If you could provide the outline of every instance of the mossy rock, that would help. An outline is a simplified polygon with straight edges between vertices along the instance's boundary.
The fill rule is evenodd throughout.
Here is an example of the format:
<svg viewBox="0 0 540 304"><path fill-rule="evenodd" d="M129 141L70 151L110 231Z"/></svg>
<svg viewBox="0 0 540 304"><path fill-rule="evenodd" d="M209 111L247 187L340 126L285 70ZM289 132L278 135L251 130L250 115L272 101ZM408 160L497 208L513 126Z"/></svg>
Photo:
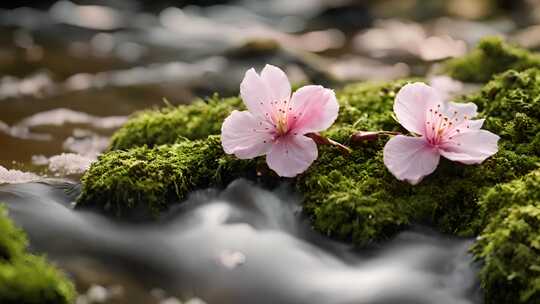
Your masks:
<svg viewBox="0 0 540 304"><path fill-rule="evenodd" d="M221 126L224 119L235 109L243 109L243 104L240 98L235 97L222 99L215 95L207 100L197 100L191 104L177 107L169 106L162 109L138 112L120 129L112 136L110 150L116 150L127 149L131 147L146 145L150 147L158 145L175 143L179 140L190 139L188 140L203 139L212 134L220 134Z"/></svg>
<svg viewBox="0 0 540 304"><path fill-rule="evenodd" d="M186 194L193 189L206 187L217 184L224 184L233 176L254 171L256 161L242 161L225 154L222 149L219 136L210 136L203 140L181 141L175 144L156 146L152 148L145 145L127 150L116 150L102 155L96 163L92 165L82 179L83 188L76 207L99 209L109 214L131 218L144 219L155 216L167 208L170 203L177 202L185 198Z"/></svg>
<svg viewBox="0 0 540 304"><path fill-rule="evenodd" d="M488 37L481 40L476 48L465 56L452 59L445 62L442 71L454 78L462 81L483 83L488 81L495 75L511 69L518 71L522 71L526 69L535 67L540 69L540 54L534 53L507 43L500 37Z"/></svg>
<svg viewBox="0 0 540 304"><path fill-rule="evenodd" d="M223 185L228 181L240 176L257 176L257 162L265 160L251 161L243 161L224 154L219 137L222 122L234 108L242 109L240 98L230 98L220 99L215 96L205 101L200 100L188 105L138 113L114 135L109 152L102 155L82 178L82 191L77 204L77 208L96 208L112 215L134 218L144 218L150 215L156 215L168 208L169 204L182 200L189 191L214 185ZM397 81L390 85L381 82L347 87L340 94L341 112L347 112L330 132L344 138L349 136L353 130L351 126L360 127L367 127L371 118L375 123L371 126L397 126L391 115L387 113L395 94L407 81ZM371 116L366 116L366 111L362 107L374 109Z"/></svg>
<svg viewBox="0 0 540 304"><path fill-rule="evenodd" d="M540 70L533 68L522 71L508 71L497 76L478 92L461 97L459 101L477 103L480 117L486 118L484 128L501 136L498 153L480 165L468 166L443 160L436 172L415 186L396 180L385 167L382 160L382 151L387 139L381 138L356 145L352 153L346 156L333 147L322 146L317 160L308 170L294 180L296 187L304 196L303 207L317 230L335 238L347 240L362 246L388 238L405 227L417 223L429 224L440 231L462 236L484 235L475 247L475 255L486 262L482 272L482 283L486 291L488 303L497 303L495 293L513 287L523 304L536 303L535 269L520 268L497 251L500 242L506 241L506 233L500 232L494 218L505 223L501 229L518 229L510 222L522 217L534 219L530 206L536 206L540 190L520 191L512 183L520 183L539 169L540 161ZM136 117L116 134L111 151L101 156L84 176L82 193L78 200L78 207L97 207L112 215L124 216L139 212L156 215L168 208L170 204L180 202L190 190L212 186L223 186L234 178L247 175L254 178L260 174L265 160L243 161L223 153L218 135L222 121L239 102L238 98L220 100L215 97L210 100L192 105L145 113ZM349 138L356 130L392 130L405 132L393 118L392 107L395 95L408 80L389 82L373 82L350 85L336 92L341 107L338 121L324 134L342 143L350 145ZM197 114L184 116L185 113L209 113L207 107L209 103L221 104L222 114L213 113L201 120ZM530 261L537 264L538 252L532 240L522 244L530 254ZM509 270L534 280L521 282L504 276ZM494 201L501 186L508 189L508 202ZM523 232L526 238L537 239L532 222ZM491 269L501 262L506 268L497 273ZM518 193L523 197L523 204L512 203ZM159 129L162 120L167 127Z"/></svg>
<svg viewBox="0 0 540 304"><path fill-rule="evenodd" d="M27 241L23 232L15 227L8 217L6 209L0 205L0 303L5 304L66 304L73 303L75 299L75 290L73 285L62 272L52 266L42 257L27 253Z"/></svg>
<svg viewBox="0 0 540 304"><path fill-rule="evenodd" d="M461 101L478 103L482 116L487 116L486 128L501 135L500 152L480 166L466 166L443 161L439 169L419 185L414 187L396 180L386 169L382 161L382 149L387 139L381 139L358 146L350 156L345 157L335 148L321 146L320 157L308 171L296 179L297 188L305 195L304 208L312 217L315 228L334 237L351 240L360 245L386 238L412 222L430 224L445 232L466 236L478 235L482 228L478 215L477 198L495 184L509 181L523 175L538 167L537 139L539 114L535 109L537 103L532 96L540 96L538 70L532 69L521 73L509 72L488 83L481 92L463 97ZM242 174L257 175L255 164L224 155L217 135L191 142L184 138L197 138L220 133L219 127L225 115L211 114L213 121L207 116L209 104L220 104L215 97L208 101L161 111L148 112L136 117L116 134L112 149L118 148L117 142L122 142L123 149L135 147L126 151L113 151L103 155L91 168L83 178L83 191L78 201L78 207L93 206L115 215L150 212L155 215L168 208L169 203L181 201L188 192L196 188L219 185ZM392 106L395 95L408 79L388 83L374 82L350 85L336 93L341 106L339 119L326 135L346 144L354 130L390 130L403 131L392 115ZM237 97L222 100L221 110L227 115L238 101ZM142 142L165 144L157 147L140 146ZM207 125L197 128L182 128L183 124L200 126L205 121ZM185 116L185 113L204 113L205 120L194 114ZM160 132L160 124L176 127L166 127ZM229 169L223 170L225 164L232 164ZM138 132L150 128L152 132Z"/></svg>

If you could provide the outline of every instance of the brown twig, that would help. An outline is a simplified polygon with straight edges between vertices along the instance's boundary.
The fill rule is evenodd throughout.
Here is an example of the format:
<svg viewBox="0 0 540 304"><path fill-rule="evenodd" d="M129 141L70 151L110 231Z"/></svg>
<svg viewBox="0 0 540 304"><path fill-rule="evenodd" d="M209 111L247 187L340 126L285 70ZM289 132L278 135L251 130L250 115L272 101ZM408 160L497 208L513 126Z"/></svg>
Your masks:
<svg viewBox="0 0 540 304"><path fill-rule="evenodd" d="M351 135L350 141L353 143L357 143L365 141L372 141L376 140L382 135L399 135L402 133L390 131L359 131Z"/></svg>
<svg viewBox="0 0 540 304"><path fill-rule="evenodd" d="M323 136L319 133L309 133L305 136L312 138L315 142L316 144L321 145L329 145L337 147L341 152L347 155L351 153L352 149L340 143L328 138Z"/></svg>

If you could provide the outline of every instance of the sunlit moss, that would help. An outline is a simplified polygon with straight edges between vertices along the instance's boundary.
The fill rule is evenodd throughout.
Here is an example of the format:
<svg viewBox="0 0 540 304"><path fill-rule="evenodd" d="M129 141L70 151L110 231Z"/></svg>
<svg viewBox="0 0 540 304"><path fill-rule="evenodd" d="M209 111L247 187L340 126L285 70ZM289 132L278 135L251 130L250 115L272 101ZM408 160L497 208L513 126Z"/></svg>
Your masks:
<svg viewBox="0 0 540 304"><path fill-rule="evenodd" d="M227 98L219 98L217 94L207 100L198 100L189 105L184 105L176 107L169 106L158 110L148 110L137 113L119 130L114 134L111 140L111 150L126 149L137 146L145 145L150 146L175 143L180 140L187 139L193 140L198 139L203 139L210 135L220 133L222 121L235 109L242 110L243 104L240 99L235 97Z"/></svg>
<svg viewBox="0 0 540 304"><path fill-rule="evenodd" d="M447 73L454 78L462 81L473 82L488 82L494 75L511 69L519 71L534 67L540 68L540 54L533 53L521 48L513 46L507 43L501 37L489 37L483 39L479 42L478 46L465 56L448 60L444 65L443 71Z"/></svg>
<svg viewBox="0 0 540 304"><path fill-rule="evenodd" d="M75 290L73 285L65 276L62 272L52 266L42 257L27 253L27 241L23 232L15 227L11 221L7 218L7 212L3 206L0 206L0 303L5 304L69 304L74 302L75 298Z"/></svg>

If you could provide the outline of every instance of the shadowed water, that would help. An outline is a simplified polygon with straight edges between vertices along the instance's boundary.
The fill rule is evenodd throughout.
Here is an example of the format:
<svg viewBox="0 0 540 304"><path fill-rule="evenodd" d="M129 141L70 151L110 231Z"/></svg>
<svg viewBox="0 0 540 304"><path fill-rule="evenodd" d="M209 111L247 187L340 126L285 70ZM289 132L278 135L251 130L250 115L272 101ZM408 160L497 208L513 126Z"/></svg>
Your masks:
<svg viewBox="0 0 540 304"><path fill-rule="evenodd" d="M12 218L28 232L33 251L44 252L72 272L76 271L69 262L83 258L97 261L109 271L124 274L145 288L159 287L179 296L198 296L208 303L229 304L253 303L310 304L464 304L481 303L475 267L467 250L472 241L447 237L423 228L417 228L399 234L394 239L375 248L356 250L346 245L332 241L312 231L306 219L302 216L298 196L292 194L290 186L284 185L271 192L260 188L244 180L237 180L224 190L211 190L196 192L184 203L167 214L158 222L150 224L121 224L97 214L71 210L72 197L65 192L66 185L35 183L0 186L0 200L8 205Z"/></svg>

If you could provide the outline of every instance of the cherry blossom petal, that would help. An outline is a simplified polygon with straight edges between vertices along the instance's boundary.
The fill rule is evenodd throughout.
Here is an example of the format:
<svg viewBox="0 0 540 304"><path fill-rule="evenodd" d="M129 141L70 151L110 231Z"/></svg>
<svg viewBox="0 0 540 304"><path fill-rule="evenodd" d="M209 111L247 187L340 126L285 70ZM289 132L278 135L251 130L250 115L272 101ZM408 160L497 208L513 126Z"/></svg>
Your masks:
<svg viewBox="0 0 540 304"><path fill-rule="evenodd" d="M291 96L291 88L290 83L286 75L282 70L275 66L267 64L261 72L261 78L266 84L270 89L271 101L279 103L285 101L289 101Z"/></svg>
<svg viewBox="0 0 540 304"><path fill-rule="evenodd" d="M485 119L478 119L476 120L470 120L465 122L460 125L462 132L472 132L480 130L484 123Z"/></svg>
<svg viewBox="0 0 540 304"><path fill-rule="evenodd" d="M454 112L457 112L457 115L460 120L465 116L469 119L475 117L477 114L477 105L473 103L460 103L450 102L448 105L447 113L448 112L450 117Z"/></svg>
<svg viewBox="0 0 540 304"><path fill-rule="evenodd" d="M302 135L290 135L279 138L274 144L266 157L267 165L280 176L287 177L293 177L305 171L313 162L317 158L318 154L317 146L313 140Z"/></svg>
<svg viewBox="0 0 540 304"><path fill-rule="evenodd" d="M440 156L436 148L429 145L424 138L399 135L389 140L385 146L383 157L384 163L389 170L397 179L408 182L414 185L420 182L426 176L434 172L439 162Z"/></svg>
<svg viewBox="0 0 540 304"><path fill-rule="evenodd" d="M245 111L233 111L225 120L222 126L221 139L224 150L227 154L233 154L241 159L249 159L266 154L271 148L273 137L269 130L271 129L269 123L256 117L249 112ZM264 128L270 128L267 130Z"/></svg>
<svg viewBox="0 0 540 304"><path fill-rule="evenodd" d="M293 95L291 99L291 107L288 116L289 123L293 131L299 134L304 134L312 132L317 132L325 130L331 126L337 118L339 110L339 105L333 91L317 85L308 85L297 90Z"/></svg>
<svg viewBox="0 0 540 304"><path fill-rule="evenodd" d="M451 160L466 164L479 164L489 157L495 154L498 150L497 144L500 137L497 135L485 130L478 130L475 132L467 132L454 136L452 141L440 147L440 151L441 155Z"/></svg>
<svg viewBox="0 0 540 304"><path fill-rule="evenodd" d="M450 77L446 75L440 75L429 78L429 85L437 90L443 99L444 100L448 100L450 96L454 95L459 92L463 90L463 83Z"/></svg>
<svg viewBox="0 0 540 304"><path fill-rule="evenodd" d="M261 118L270 117L273 113L273 107L271 103L273 100L273 95L270 90L272 89L267 84L256 72L252 67L246 73L240 85L240 94L245 105L250 113Z"/></svg>
<svg viewBox="0 0 540 304"><path fill-rule="evenodd" d="M394 111L399 122L404 128L413 133L424 135L425 131L426 115L430 108L437 109L437 105L444 105L441 98L436 90L425 84L420 82L409 84L402 87L395 98L394 107Z"/></svg>

